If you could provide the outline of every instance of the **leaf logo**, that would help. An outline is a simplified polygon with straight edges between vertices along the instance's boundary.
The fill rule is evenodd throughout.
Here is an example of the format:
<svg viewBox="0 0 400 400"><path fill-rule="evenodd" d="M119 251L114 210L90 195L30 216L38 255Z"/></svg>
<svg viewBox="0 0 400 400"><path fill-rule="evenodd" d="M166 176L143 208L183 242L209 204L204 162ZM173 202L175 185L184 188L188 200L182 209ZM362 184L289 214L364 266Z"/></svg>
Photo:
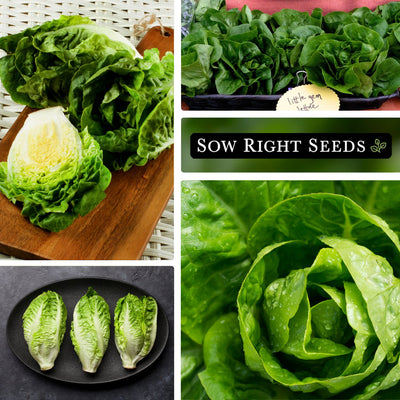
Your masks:
<svg viewBox="0 0 400 400"><path fill-rule="evenodd" d="M380 153L381 151L382 150L386 148L387 143L386 142L382 142L382 144L379 139L375 139L375 145L374 145L370 147L371 151L375 153L378 152Z"/></svg>

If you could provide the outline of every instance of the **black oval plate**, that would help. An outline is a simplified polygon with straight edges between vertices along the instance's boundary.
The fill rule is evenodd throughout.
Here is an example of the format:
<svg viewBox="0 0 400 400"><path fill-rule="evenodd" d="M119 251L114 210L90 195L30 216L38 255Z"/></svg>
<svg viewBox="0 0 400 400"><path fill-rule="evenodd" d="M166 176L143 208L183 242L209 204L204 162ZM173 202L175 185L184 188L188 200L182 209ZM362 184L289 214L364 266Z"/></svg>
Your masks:
<svg viewBox="0 0 400 400"><path fill-rule="evenodd" d="M157 334L154 345L150 353L140 361L135 369L131 370L124 369L114 342L114 311L117 300L129 293L139 296L150 295L158 301L156 297L135 286L123 282L99 278L77 278L51 283L32 292L18 302L11 312L7 322L6 334L9 346L16 356L29 368L42 375L55 380L73 384L90 385L108 384L130 379L152 365L161 354L167 343L169 332L168 320L164 311L158 303ZM41 371L39 366L30 354L23 335L22 320L23 314L30 303L35 297L47 290L53 290L62 296L67 309L67 327L58 357L55 362L55 366L49 371ZM111 321L111 333L108 348L96 373L90 374L83 371L78 357L74 350L70 337L70 330L73 311L76 304L86 292L89 286L93 287L105 300L110 307Z"/></svg>

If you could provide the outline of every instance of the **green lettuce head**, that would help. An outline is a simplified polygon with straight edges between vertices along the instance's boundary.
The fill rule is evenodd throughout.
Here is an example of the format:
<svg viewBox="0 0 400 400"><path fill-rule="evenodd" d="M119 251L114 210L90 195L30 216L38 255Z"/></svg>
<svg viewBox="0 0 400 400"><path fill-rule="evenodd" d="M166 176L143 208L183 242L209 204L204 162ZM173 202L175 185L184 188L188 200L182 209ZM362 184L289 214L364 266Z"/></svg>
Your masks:
<svg viewBox="0 0 400 400"><path fill-rule="evenodd" d="M156 339L158 306L154 298L147 296L140 298L130 293L124 297L119 299L115 308L114 324L115 330L115 343L122 361L123 367L127 369L132 369L136 368L137 363L150 353Z"/></svg>
<svg viewBox="0 0 400 400"><path fill-rule="evenodd" d="M5 50L8 54L0 60L0 79L14 101L35 108L44 108L59 105L67 106L68 94L71 79L81 66L91 62L96 62L104 56L121 52L132 57L141 57L133 45L124 37L111 29L94 24L89 18L76 15L72 16L64 16L27 29L20 33L6 36L0 38L0 49Z"/></svg>
<svg viewBox="0 0 400 400"><path fill-rule="evenodd" d="M118 54L106 56L98 62L90 63L81 68L72 80L69 96L69 110L73 123L82 129L87 128L89 132L98 142L104 153L104 163L112 170L128 170L134 165L144 165L150 160L157 158L160 153L173 144L173 90L174 56L169 52L160 61L158 49L145 50L143 58L122 57Z"/></svg>
<svg viewBox="0 0 400 400"><path fill-rule="evenodd" d="M381 390L391 387L400 380L400 373L398 365L400 332L400 309L398 299L400 295L400 280L396 277L392 267L399 264L399 240L383 220L366 212L347 197L331 194L316 194L301 196L285 201L265 212L253 226L249 234L250 251L258 255L243 283L238 296L239 322L247 365L262 376L296 392L312 393L319 398L327 397L368 399ZM273 243L261 249L262 243Z"/></svg>
<svg viewBox="0 0 400 400"><path fill-rule="evenodd" d="M93 288L89 287L87 293L79 300L74 309L73 318L71 325L70 335L74 349L82 365L83 371L90 373L96 373L99 366L107 349L110 336L110 323L111 319L108 304Z"/></svg>
<svg viewBox="0 0 400 400"><path fill-rule="evenodd" d="M16 137L10 149L7 161L0 164L0 191L14 203L22 203L22 214L28 217L32 223L50 231L59 231L70 225L79 215L83 216L93 209L105 196L104 191L110 183L111 175L108 169L102 163L102 153L97 143L86 131L80 132L71 124L64 114L61 107L56 107L35 112L29 115L24 125Z"/></svg>
<svg viewBox="0 0 400 400"><path fill-rule="evenodd" d="M42 371L46 371L52 369L61 347L66 329L67 309L60 295L52 291L47 291L34 298L23 314L23 328L24 338L28 346L29 352L39 365Z"/></svg>
<svg viewBox="0 0 400 400"><path fill-rule="evenodd" d="M397 198L398 182L304 181L207 182L184 182L182 189L182 356L182 399L240 400L255 399L333 399L338 400L399 399L400 361L400 283L399 202Z"/></svg>

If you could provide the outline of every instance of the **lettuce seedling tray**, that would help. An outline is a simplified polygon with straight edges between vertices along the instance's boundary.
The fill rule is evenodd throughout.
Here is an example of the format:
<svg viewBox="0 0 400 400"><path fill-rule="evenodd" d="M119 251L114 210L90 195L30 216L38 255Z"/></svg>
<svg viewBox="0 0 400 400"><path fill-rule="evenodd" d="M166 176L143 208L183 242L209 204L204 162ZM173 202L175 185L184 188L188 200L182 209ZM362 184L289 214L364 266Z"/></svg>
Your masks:
<svg viewBox="0 0 400 400"><path fill-rule="evenodd" d="M5 196L0 194L0 253L26 259L50 259L54 260L99 259L139 259L143 252L173 192L173 146L161 153L159 157L143 166L135 166L126 172L121 171L113 172L111 183L106 191L106 198L93 210L85 216L79 218L65 230L56 233L47 231L33 225L21 214L21 206L12 204ZM167 50L173 50L173 30L168 28L169 36L163 36L153 27L138 45L138 50L143 52L145 48L158 47L161 55ZM35 110L26 107L0 142L0 161L6 161L11 144L29 114Z"/></svg>
<svg viewBox="0 0 400 400"><path fill-rule="evenodd" d="M209 94L205 95L197 95L193 97L186 96L182 96L182 101L188 106L190 110L275 110L278 101L282 95L281 94L273 95L230 95ZM391 95L368 98L358 98L350 96L340 96L340 110L355 110L376 109L382 106L384 102L392 98L400 97L398 90Z"/></svg>

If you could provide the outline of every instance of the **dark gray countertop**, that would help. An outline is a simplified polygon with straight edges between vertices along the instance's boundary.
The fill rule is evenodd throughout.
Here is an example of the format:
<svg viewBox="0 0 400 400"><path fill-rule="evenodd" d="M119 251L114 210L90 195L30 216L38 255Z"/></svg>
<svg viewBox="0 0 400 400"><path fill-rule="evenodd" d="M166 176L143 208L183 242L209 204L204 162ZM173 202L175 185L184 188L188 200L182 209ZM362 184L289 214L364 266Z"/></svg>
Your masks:
<svg viewBox="0 0 400 400"><path fill-rule="evenodd" d="M173 280L174 271L172 267L122 267L110 266L106 267L56 266L41 267L31 266L0 266L0 400L7 400L93 400L172 400L174 396L174 364L173 327L174 323L173 296L174 287ZM7 344L6 331L6 325L8 317L15 304L32 291L42 286L59 280L84 277L100 277L123 281L136 286L154 295L166 314L169 322L170 334L166 348L154 365L143 373L128 382L113 388L101 386L101 388L92 389L59 383L38 374L26 367L12 352Z"/></svg>

